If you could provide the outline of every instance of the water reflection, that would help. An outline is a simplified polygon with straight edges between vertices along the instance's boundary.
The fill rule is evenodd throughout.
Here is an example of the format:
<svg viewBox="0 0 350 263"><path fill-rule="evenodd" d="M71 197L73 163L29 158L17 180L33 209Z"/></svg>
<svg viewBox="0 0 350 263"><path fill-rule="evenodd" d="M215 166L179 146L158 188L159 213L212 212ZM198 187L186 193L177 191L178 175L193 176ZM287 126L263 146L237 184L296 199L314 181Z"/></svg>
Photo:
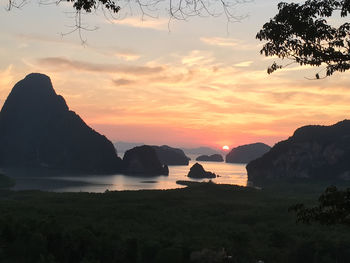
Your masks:
<svg viewBox="0 0 350 263"><path fill-rule="evenodd" d="M196 161L190 161L189 166L169 166L169 176L156 176L152 177L132 176L126 176L121 174L109 175L75 175L51 173L42 174L38 174L32 171L18 171L8 175L15 177L17 183L14 189L20 190L29 189L35 189L62 192L103 192L107 190L119 190L164 189L172 189L186 187L181 185L176 184L176 180L206 181L209 179L191 179L186 176L190 168ZM234 164L211 162L198 162L203 165L204 169L215 173L220 176L211 180L216 183L221 184L231 184L247 186L247 176L245 164Z"/></svg>

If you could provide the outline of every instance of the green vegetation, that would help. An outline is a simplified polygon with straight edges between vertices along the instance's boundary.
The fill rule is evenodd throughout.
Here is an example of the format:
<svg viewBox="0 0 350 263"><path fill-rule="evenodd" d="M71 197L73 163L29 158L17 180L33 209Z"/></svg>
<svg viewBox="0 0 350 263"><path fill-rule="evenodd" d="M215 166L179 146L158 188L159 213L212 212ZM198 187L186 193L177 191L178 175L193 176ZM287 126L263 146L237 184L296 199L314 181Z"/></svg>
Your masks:
<svg viewBox="0 0 350 263"><path fill-rule="evenodd" d="M0 189L9 188L15 185L15 181L11 178L2 174L0 174Z"/></svg>
<svg viewBox="0 0 350 263"><path fill-rule="evenodd" d="M121 262L167 262L256 262L260 260L267 262L294 262L303 263L350 262L350 235L349 228L345 226L332 226L296 224L296 215L292 212L288 212L289 207L300 202L312 207L327 185L322 183L309 185L303 183L271 185L262 190L209 183L194 184L187 188L163 191L133 191L97 193L57 193L34 191L24 191L16 192L8 190L0 190L0 262L70 262L74 263Z"/></svg>
<svg viewBox="0 0 350 263"><path fill-rule="evenodd" d="M336 186L328 187L318 200L318 206L310 208L305 208L304 204L297 204L290 209L296 211L297 215L297 220L305 223L318 222L325 225L340 224L350 225L350 187L345 190L338 190Z"/></svg>

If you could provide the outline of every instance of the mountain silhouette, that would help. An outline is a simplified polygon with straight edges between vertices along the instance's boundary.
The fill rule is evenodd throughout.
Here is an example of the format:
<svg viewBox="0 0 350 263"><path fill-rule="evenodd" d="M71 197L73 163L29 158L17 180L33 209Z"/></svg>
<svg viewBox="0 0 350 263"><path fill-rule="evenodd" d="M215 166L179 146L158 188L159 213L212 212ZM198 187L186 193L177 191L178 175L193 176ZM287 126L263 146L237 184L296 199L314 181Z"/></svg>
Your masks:
<svg viewBox="0 0 350 263"><path fill-rule="evenodd" d="M278 143L267 153L260 158L250 162L247 166L248 176L248 180L257 183L271 179L288 178L339 179L350 180L350 120L345 120L331 126L305 126L298 129L294 132L293 136L286 140Z"/></svg>
<svg viewBox="0 0 350 263"><path fill-rule="evenodd" d="M201 155L196 158L196 161L202 161L219 162L223 162L224 160L222 156L223 155L218 154L214 154L212 155Z"/></svg>
<svg viewBox="0 0 350 263"><path fill-rule="evenodd" d="M215 150L211 148L207 147L199 147L195 148L182 148L182 149L185 153L186 154L192 154L207 155L218 154L218 151Z"/></svg>
<svg viewBox="0 0 350 263"><path fill-rule="evenodd" d="M13 87L0 112L0 165L8 167L43 167L83 172L100 173L109 173L122 170L121 159L117 155L112 143L108 139L91 128L74 112L69 109L63 97L56 94L49 77L38 73L31 73Z"/></svg>
<svg viewBox="0 0 350 263"><path fill-rule="evenodd" d="M271 149L271 147L263 143L255 143L251 144L243 145L232 149L226 156L226 162L229 163L248 163L251 161L260 157Z"/></svg>
<svg viewBox="0 0 350 263"><path fill-rule="evenodd" d="M163 165L188 165L189 163L190 158L186 156L182 149L170 147L166 145L161 145L163 146L152 146L155 150L158 157L158 158Z"/></svg>

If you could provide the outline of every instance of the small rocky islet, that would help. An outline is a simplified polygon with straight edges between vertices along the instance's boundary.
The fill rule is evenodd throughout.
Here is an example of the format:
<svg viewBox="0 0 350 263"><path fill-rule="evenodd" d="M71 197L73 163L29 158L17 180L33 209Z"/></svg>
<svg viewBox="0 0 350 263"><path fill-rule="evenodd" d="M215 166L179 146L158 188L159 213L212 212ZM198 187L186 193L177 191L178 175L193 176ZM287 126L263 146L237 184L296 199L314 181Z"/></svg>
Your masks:
<svg viewBox="0 0 350 263"><path fill-rule="evenodd" d="M205 170L201 164L197 163L195 163L190 169L190 170L187 176L190 178L200 179L207 178L211 179L212 178L216 178L217 176L216 174Z"/></svg>

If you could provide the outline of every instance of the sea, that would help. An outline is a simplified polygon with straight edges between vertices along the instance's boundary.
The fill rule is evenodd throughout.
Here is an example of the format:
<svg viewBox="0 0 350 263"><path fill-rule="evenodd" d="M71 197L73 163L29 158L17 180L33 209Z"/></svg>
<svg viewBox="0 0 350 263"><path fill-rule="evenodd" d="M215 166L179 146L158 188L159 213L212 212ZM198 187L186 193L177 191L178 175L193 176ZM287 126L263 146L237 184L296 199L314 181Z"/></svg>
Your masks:
<svg viewBox="0 0 350 263"><path fill-rule="evenodd" d="M209 179L192 179L186 176L193 164L197 162L201 164L205 170L213 172L219 176L211 180L218 184L227 184L245 186L247 185L247 179L246 164L236 164L221 162L215 162L195 161L196 155L188 155L192 159L187 166L180 165L178 166L169 166L169 176L127 176L122 174L102 175L85 175L59 174L53 172L49 174L40 174L33 172L19 171L8 175L15 178L16 184L13 190L38 190L60 192L94 192L99 193L107 191L144 190L162 190L180 188L186 187L175 182L179 180L183 180L200 182L209 181Z"/></svg>

